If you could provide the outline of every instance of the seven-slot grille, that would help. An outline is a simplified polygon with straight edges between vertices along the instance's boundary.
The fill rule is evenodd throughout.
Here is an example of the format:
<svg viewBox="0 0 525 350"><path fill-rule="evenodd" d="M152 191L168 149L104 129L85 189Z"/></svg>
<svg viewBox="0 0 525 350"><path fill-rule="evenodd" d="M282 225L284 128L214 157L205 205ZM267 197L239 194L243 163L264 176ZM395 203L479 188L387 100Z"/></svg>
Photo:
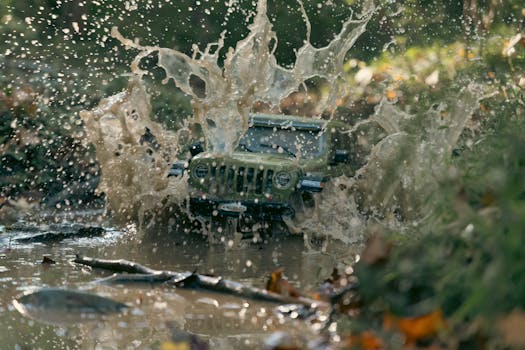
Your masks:
<svg viewBox="0 0 525 350"><path fill-rule="evenodd" d="M242 166L238 167L226 164L221 164L219 165L210 165L208 179L211 185L210 191L211 190L217 194L221 194L230 192L263 194L264 193L270 193L272 189L272 181L274 173L274 170L270 169L264 169Z"/></svg>

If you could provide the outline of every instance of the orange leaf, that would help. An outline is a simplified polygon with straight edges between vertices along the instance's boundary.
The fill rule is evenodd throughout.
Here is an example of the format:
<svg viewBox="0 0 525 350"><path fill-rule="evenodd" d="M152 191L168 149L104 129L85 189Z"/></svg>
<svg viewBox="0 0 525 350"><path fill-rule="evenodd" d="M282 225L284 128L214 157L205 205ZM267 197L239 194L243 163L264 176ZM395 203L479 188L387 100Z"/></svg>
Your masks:
<svg viewBox="0 0 525 350"><path fill-rule="evenodd" d="M369 331L366 331L361 334L361 347L365 350L375 350L383 348L383 345L381 339L377 337L374 333Z"/></svg>
<svg viewBox="0 0 525 350"><path fill-rule="evenodd" d="M318 292L315 292L310 295L311 299L318 301L326 301L326 296Z"/></svg>
<svg viewBox="0 0 525 350"><path fill-rule="evenodd" d="M374 332L370 331L365 331L357 335L353 335L346 339L345 347L358 347L364 350L378 350L383 348L383 344L380 338L376 336Z"/></svg>
<svg viewBox="0 0 525 350"><path fill-rule="evenodd" d="M290 284L288 280L284 276L284 268L278 268L270 274L270 277L266 285L266 290L277 294L286 295L293 297L298 297L301 295L299 291Z"/></svg>
<svg viewBox="0 0 525 350"><path fill-rule="evenodd" d="M175 342L168 341L161 344L161 350L189 350L191 349L191 345L187 342L179 342L175 343Z"/></svg>
<svg viewBox="0 0 525 350"><path fill-rule="evenodd" d="M266 288L267 291L279 294L281 294L282 290L281 282L282 280L284 269L282 268L278 268L270 274L269 280L267 281Z"/></svg>
<svg viewBox="0 0 525 350"><path fill-rule="evenodd" d="M413 343L421 339L426 339L436 335L439 331L445 327L445 321L442 314L442 310L438 309L428 314L416 317L399 318L389 313L385 313L383 321L383 326L385 329L396 330L402 333L406 339L406 343Z"/></svg>
<svg viewBox="0 0 525 350"><path fill-rule="evenodd" d="M397 98L397 94L396 91L392 90L387 90L386 92L386 96L389 101L392 101L396 99Z"/></svg>

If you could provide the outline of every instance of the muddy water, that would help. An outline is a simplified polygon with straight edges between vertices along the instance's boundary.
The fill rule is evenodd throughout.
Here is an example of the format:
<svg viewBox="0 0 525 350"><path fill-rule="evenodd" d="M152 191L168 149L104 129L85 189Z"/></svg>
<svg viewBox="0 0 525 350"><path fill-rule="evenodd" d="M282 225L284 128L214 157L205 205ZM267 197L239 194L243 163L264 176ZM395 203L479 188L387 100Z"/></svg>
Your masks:
<svg viewBox="0 0 525 350"><path fill-rule="evenodd" d="M276 316L273 305L208 292L181 290L166 286L139 285L111 286L99 284L93 282L108 275L105 271L86 269L71 262L77 253L100 258L113 259L127 258L155 268L176 271L195 271L219 275L254 286L263 287L268 273L281 265L292 283L303 290L313 290L318 283L328 276L335 263L352 259L351 250L334 254L305 252L302 238L295 236L274 237L270 242L257 244L241 242L242 247L226 249L222 246L211 246L198 235L181 233L151 235L155 239L138 234L132 226L121 230L109 228L97 211L64 215L54 214L25 223L19 223L10 228L2 227L0 238L0 338L4 349L158 349L162 343L169 340L172 332L185 331L195 334L209 342L212 348L258 349L269 334L277 330L285 330L313 337L314 333L304 325ZM42 287L62 287L93 292L130 305L129 311L121 315L109 316L103 320L68 324L47 324L46 319L61 318L59 308L36 320L21 315L12 305L12 300L23 294ZM34 243L28 244L17 243L17 238L53 231L73 231L81 227L106 227L106 232L102 237L70 239L51 244ZM53 259L57 264L47 265L41 263L44 255Z"/></svg>

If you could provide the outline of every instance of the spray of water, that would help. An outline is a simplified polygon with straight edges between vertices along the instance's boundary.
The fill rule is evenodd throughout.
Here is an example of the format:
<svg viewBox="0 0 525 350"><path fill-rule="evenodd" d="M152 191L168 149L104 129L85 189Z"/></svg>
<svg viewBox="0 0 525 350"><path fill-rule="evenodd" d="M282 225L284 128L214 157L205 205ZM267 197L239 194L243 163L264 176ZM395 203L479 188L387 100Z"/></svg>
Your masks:
<svg viewBox="0 0 525 350"><path fill-rule="evenodd" d="M368 162L357 174L356 191L361 196L358 200L363 211L375 212L383 216L395 213L406 220L418 220L430 213L438 195L440 185L450 177L450 156L469 120L478 107L483 94L479 86L469 85L462 89L460 93L422 113L412 115L400 110L393 105L385 101L380 104L371 120L377 121L390 135L374 147Z"/></svg>
<svg viewBox="0 0 525 350"><path fill-rule="evenodd" d="M96 110L81 113L87 126L89 140L95 144L102 171L101 191L106 193L110 209L126 220L140 219L144 212L162 203L186 198L185 179L168 180L165 173L178 150L179 133L169 132L149 118L151 111L148 96L141 78L146 73L140 69L140 62L148 55L158 54L158 64L166 73L166 81L173 80L176 86L192 98L194 122L201 124L209 151L225 154L231 153L248 126L248 114L257 101L277 108L282 100L297 90L311 77L321 77L330 91L317 110L335 109L337 99L349 93L343 77L343 66L345 55L365 29L373 10L343 23L341 32L325 47L315 48L310 42L310 24L304 10L302 11L307 29L305 44L297 51L295 63L292 68L284 68L278 64L274 55L278 40L267 15L267 2L260 0L248 36L227 51L222 65L219 58L224 45L224 33L217 43L209 44L203 52L195 45L192 57L175 50L153 46L144 46L121 35L116 27L111 34L129 48L140 50L132 64L132 71L135 75L127 91L102 101ZM370 119L355 126L353 132L359 135L367 124L376 124L388 135L375 145L370 145L370 153L353 178L339 178L315 198L315 207L307 209L298 208L296 220L287 223L291 230L312 235L326 234L349 243L360 241L371 222L399 228L408 222L417 223L432 211L433 198L438 192L440 182L448 176L448 160L452 150L478 102L482 94L470 85L462 90L460 98L445 102L424 113L414 115L401 111L387 101L381 102ZM205 91L197 91L191 81L201 81Z"/></svg>
<svg viewBox="0 0 525 350"><path fill-rule="evenodd" d="M106 195L108 208L112 213L114 218L123 222L137 220L141 222L146 211L165 204L175 194L182 198L185 192L184 181L168 181L166 173L177 151L179 134L166 130L150 118L151 111L150 98L146 91L143 83L137 79L132 79L126 91L102 100L96 110L80 112L85 123L88 140L95 145L96 155L102 167L102 172L98 190Z"/></svg>
<svg viewBox="0 0 525 350"><path fill-rule="evenodd" d="M360 135L362 130L372 130L368 125L380 126L387 135L372 147L365 163L352 178L341 177L331 182L330 186L317 195L315 208L308 210L299 210L299 215L287 224L296 232L307 233L307 236L324 235L349 243L361 243L368 231L377 229L378 225L384 229L402 232L421 225L432 224L433 213L436 203L440 203L440 186L456 175L450 160L452 151L484 95L484 91L477 85L472 84L463 88L460 93L426 111L416 114L406 113L385 99L378 105L374 114L367 120L354 126L353 134Z"/></svg>
<svg viewBox="0 0 525 350"><path fill-rule="evenodd" d="M133 218L138 206L145 207L144 198L155 197L155 202L164 195L163 190L167 188L166 171L172 156L176 154L177 134L167 132L149 118L151 110L149 100L141 79L145 72L139 68L142 59L153 53L158 53L158 63L166 72L165 82L172 79L177 87L192 98L194 121L202 126L208 149L220 153L230 153L248 126L248 114L255 102L262 102L272 106L278 106L281 100L300 88L304 81L316 76L326 80L331 89L320 110L335 106L336 99L346 94L346 85L342 83L344 56L364 31L373 11L369 11L356 19L350 18L343 24L341 32L324 48L315 48L310 42L310 24L303 8L302 12L307 28L307 40L297 53L295 65L289 69L278 65L274 53L277 46L277 37L268 18L266 1L259 1L256 14L247 37L237 43L235 49L230 48L223 63L219 64L219 56L224 44L224 34L217 43L209 44L203 52L195 45L192 57L175 50L153 46L143 46L122 36L115 27L111 34L126 46L140 51L131 65L132 71L136 76L126 91L102 101L97 110L81 113L87 127L89 140L95 144L102 171L102 182L100 188L107 195L109 207L126 219ZM155 149L141 141L147 127L157 137ZM195 90L191 83L192 79L203 81L205 88L204 94ZM147 151L156 155L149 161ZM184 192L174 194L179 198L184 198Z"/></svg>
<svg viewBox="0 0 525 350"><path fill-rule="evenodd" d="M192 58L176 50L151 46L143 46L122 36L117 28L113 28L112 35L128 47L137 49L141 51L132 64L132 71L140 77L145 73L139 67L141 60L152 53L158 53L159 64L166 72L165 83L172 78L177 87L192 98L194 121L201 125L210 150L221 153L231 153L248 126L248 114L256 101L277 107L282 100L300 87L307 80L314 77L325 79L330 89L328 97L323 103L322 109L335 106L336 98L346 95L343 67L345 55L365 29L373 11L370 11L356 19L350 18L344 23L341 32L324 48L315 48L310 42L310 24L303 8L303 15L307 28L307 37L305 43L297 52L295 64L292 68L288 69L278 65L274 53L277 47L278 40L267 14L267 0L258 1L257 13L246 37L237 43L235 49L229 48L222 66L219 62L220 54L224 44L224 33L219 41L208 45L203 52L195 45ZM205 87L204 93L196 92L190 83L191 79L197 79L203 82Z"/></svg>

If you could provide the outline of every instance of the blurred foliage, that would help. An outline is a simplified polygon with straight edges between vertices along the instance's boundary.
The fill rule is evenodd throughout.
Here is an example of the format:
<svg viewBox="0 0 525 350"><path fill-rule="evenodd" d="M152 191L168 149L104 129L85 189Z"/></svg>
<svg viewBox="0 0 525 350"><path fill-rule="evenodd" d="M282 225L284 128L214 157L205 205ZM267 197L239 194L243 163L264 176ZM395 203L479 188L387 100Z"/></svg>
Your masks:
<svg viewBox="0 0 525 350"><path fill-rule="evenodd" d="M422 317L442 310L446 320L446 326L442 331L449 348L482 348L490 344L491 348L521 347L525 342L525 337L514 337L513 329L507 321L525 308L525 270L521 261L525 258L523 229L525 225L525 107L525 71L522 64L514 64L500 52L505 43L500 42L500 51L487 50L475 60L456 72L455 82L462 78L484 84L489 94L482 101L452 158L450 164L456 174L450 182L442 184L443 208L435 207L440 224L427 227L408 239L404 235L392 234L385 239L372 237L354 270L360 282L360 294L363 298L364 312L357 321L345 326L359 332L374 330L390 343L394 341L383 320L388 314L398 318ZM430 86L413 78L408 80L390 81L398 89L399 105L424 110L451 93L443 91L454 87L454 82L447 79ZM512 58L514 62L522 60L525 48L520 47ZM411 99L418 95L418 106ZM433 65L432 69L439 69L439 65ZM410 60L404 64L410 66Z"/></svg>
<svg viewBox="0 0 525 350"><path fill-rule="evenodd" d="M524 310L525 280L525 268L520 262L525 258L523 229L525 225L525 158L522 150L525 145L525 122L522 118L495 127L493 135L487 137L462 161L464 174L461 180L461 191L449 199L456 209L460 209L457 220L443 229L404 242L392 248L389 243L370 243L363 254L363 258L355 267L361 286L360 291L366 310L360 321L352 324L354 330L375 328L383 331L384 324L377 323L386 312L399 317L415 317L442 310L447 320L447 342L472 346L482 334L485 338L499 333L494 324L503 320L515 310ZM367 259L373 253L376 258L378 249L383 249L383 259ZM496 338L491 338L493 348L504 348ZM505 328L500 331L505 335ZM471 168L474 163L476 169Z"/></svg>

